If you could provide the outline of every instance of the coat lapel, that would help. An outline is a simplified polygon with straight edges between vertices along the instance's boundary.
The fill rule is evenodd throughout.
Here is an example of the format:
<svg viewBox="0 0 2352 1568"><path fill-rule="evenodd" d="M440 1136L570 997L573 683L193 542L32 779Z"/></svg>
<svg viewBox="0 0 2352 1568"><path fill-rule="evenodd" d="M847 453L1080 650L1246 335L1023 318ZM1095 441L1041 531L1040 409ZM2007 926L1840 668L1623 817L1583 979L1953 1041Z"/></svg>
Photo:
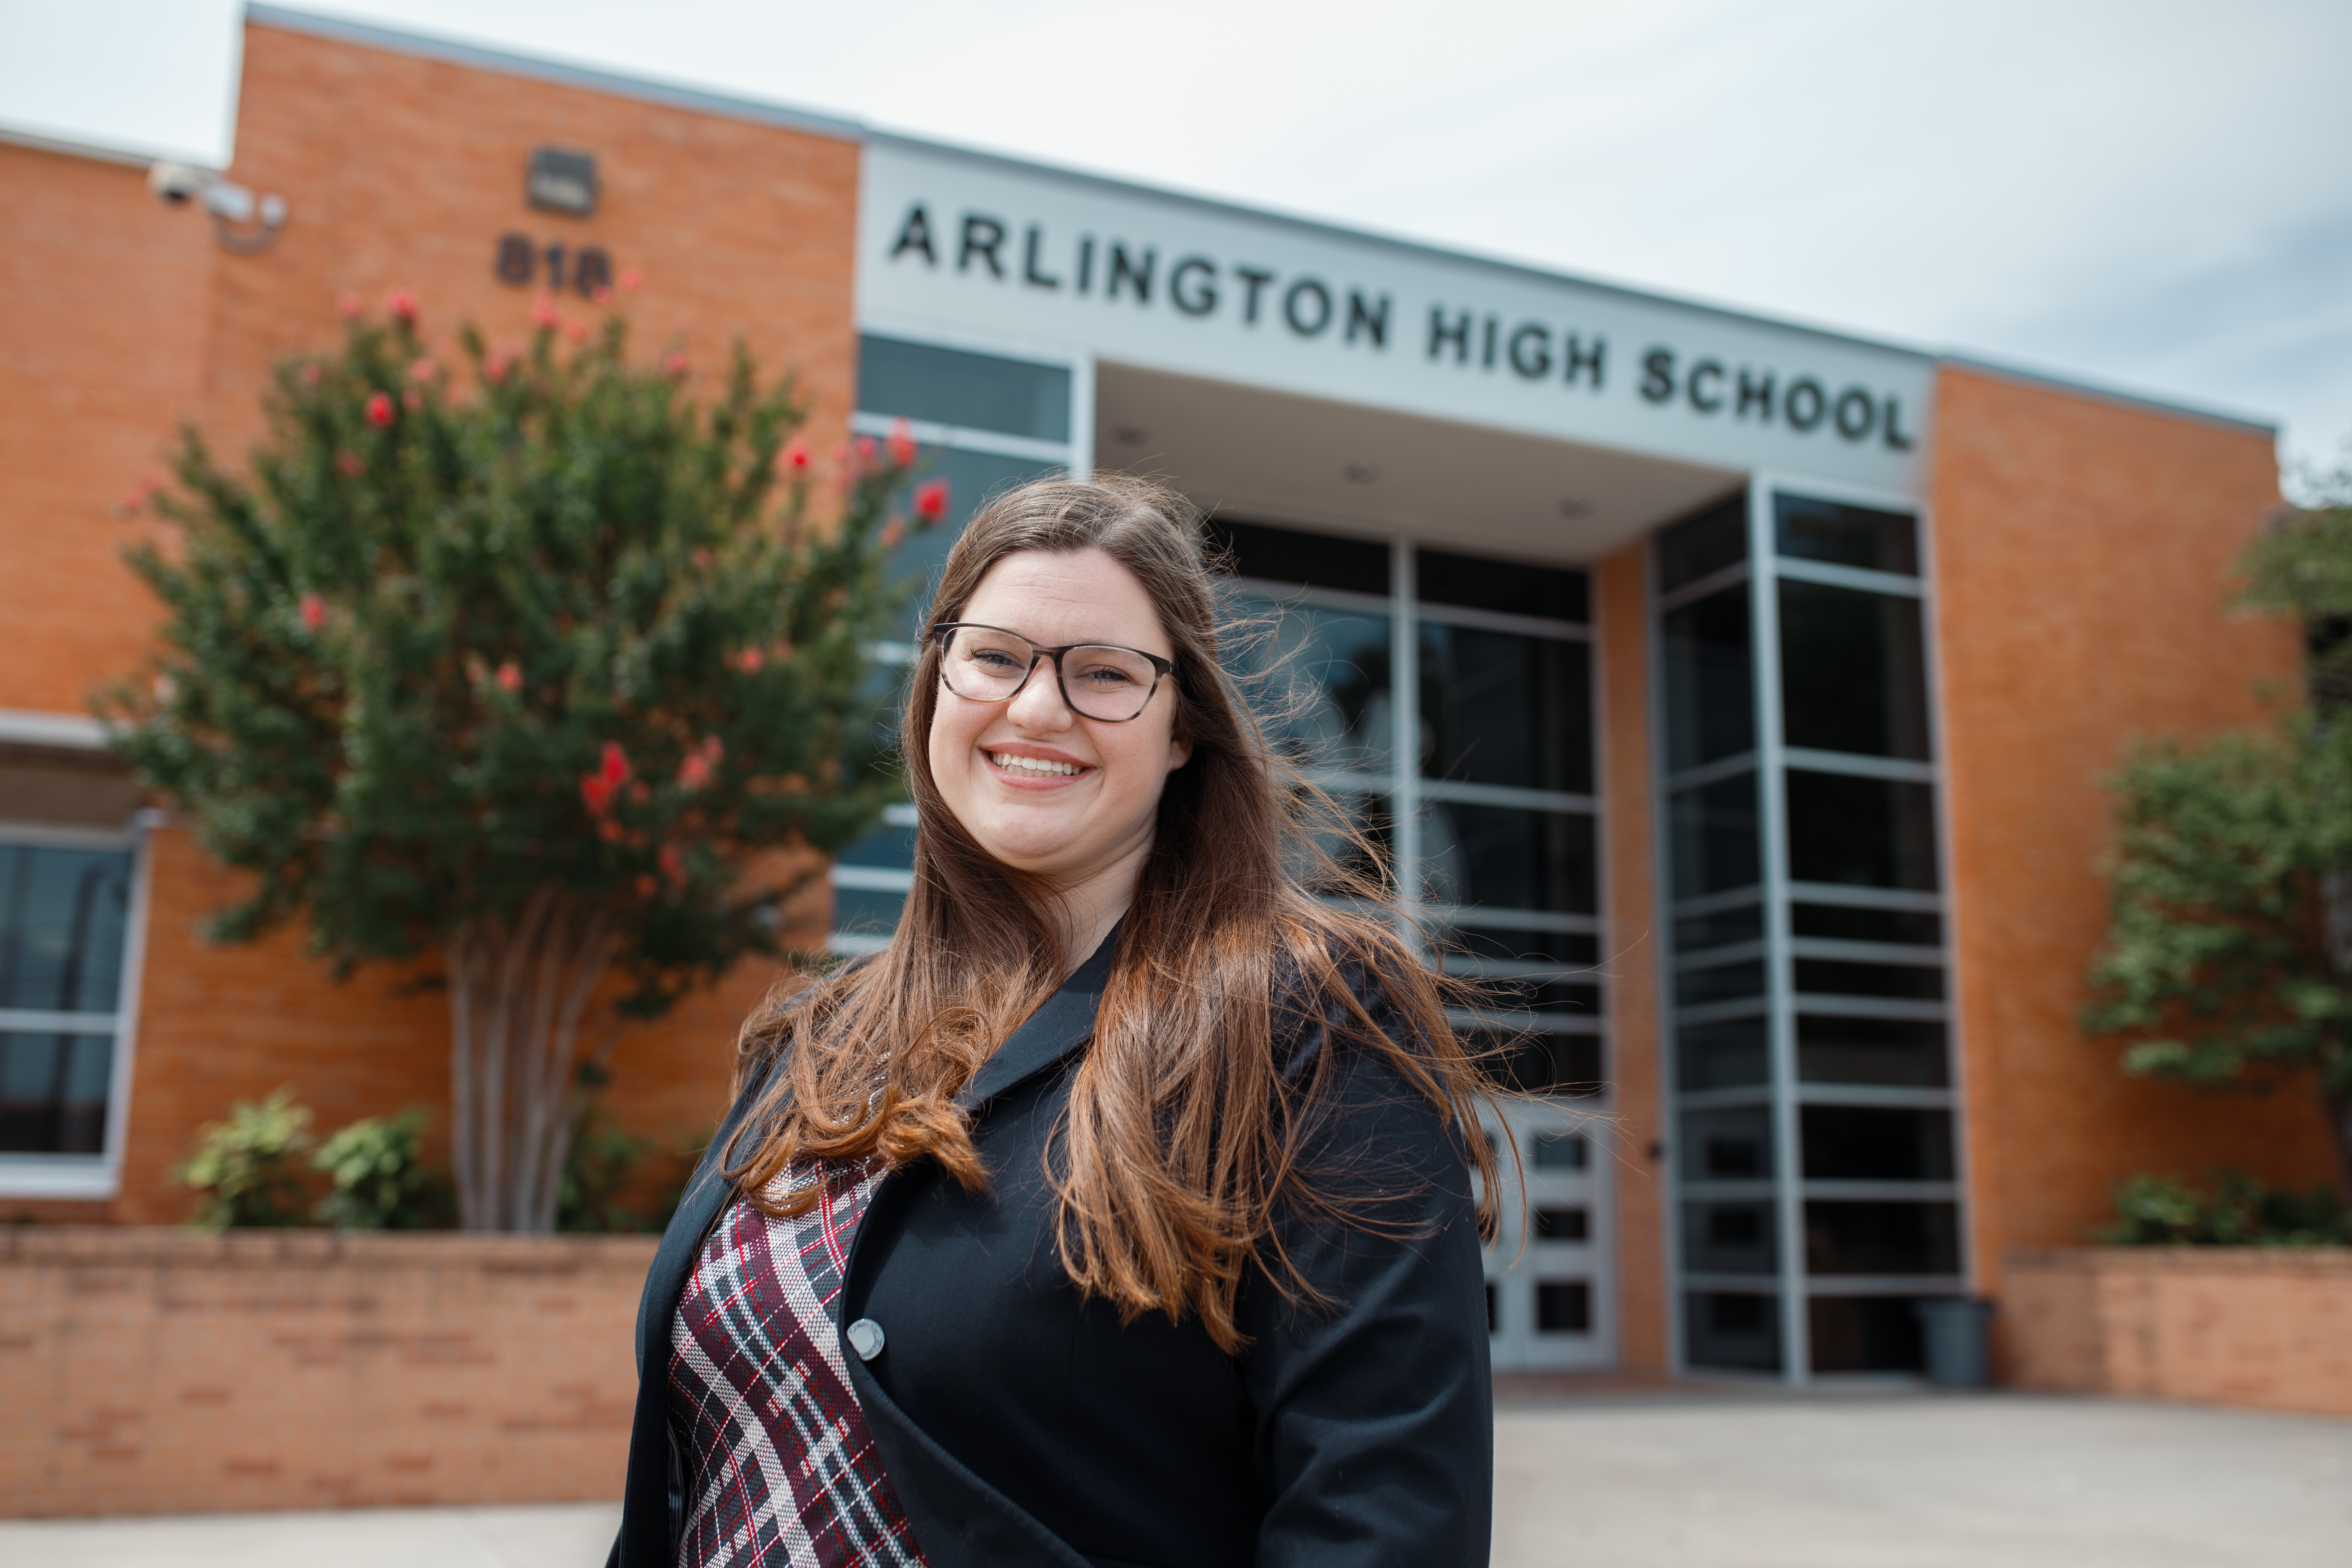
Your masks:
<svg viewBox="0 0 2352 1568"><path fill-rule="evenodd" d="M1004 1041L957 1098L958 1107L969 1110L1008 1090L1036 1073L1055 1065L1091 1037L1094 1022L1110 972L1118 935L1116 925L1091 957Z"/></svg>

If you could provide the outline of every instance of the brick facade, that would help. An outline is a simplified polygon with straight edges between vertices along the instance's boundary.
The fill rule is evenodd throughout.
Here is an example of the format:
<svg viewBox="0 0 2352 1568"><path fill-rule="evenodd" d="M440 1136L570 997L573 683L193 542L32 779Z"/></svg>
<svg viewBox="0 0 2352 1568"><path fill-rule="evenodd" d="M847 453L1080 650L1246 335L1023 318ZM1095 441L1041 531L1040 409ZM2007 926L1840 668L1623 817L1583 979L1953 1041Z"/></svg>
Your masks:
<svg viewBox="0 0 2352 1568"><path fill-rule="evenodd" d="M0 1230L0 1518L604 1499L618 1495L636 1388L631 1330L655 1239L243 1232L216 1236L177 1230L36 1226Z"/></svg>
<svg viewBox="0 0 2352 1568"><path fill-rule="evenodd" d="M2108 799L2101 784L2139 737L2202 735L2261 720L2263 690L2292 697L2298 679L2297 639L2289 626L2226 613L2231 565L2280 501L2273 439L2264 432L1949 366L1939 376L1930 496L1966 1148L1975 1256L1985 1289L2000 1293L2001 1257L2012 1247L2076 1244L2111 1211L2111 1183L2128 1173L2237 1166L2272 1182L2330 1181L2334 1167L2315 1100L2305 1095L2217 1096L2122 1075L2117 1047L2083 1036L2084 976L2105 926Z"/></svg>
<svg viewBox="0 0 2352 1568"><path fill-rule="evenodd" d="M158 607L120 561L121 548L155 525L120 515L119 498L143 475L163 473L177 425L193 422L224 456L242 452L262 431L260 395L277 357L337 341L336 298L351 291L373 305L395 285L421 297L425 331L454 348L457 323L472 320L493 338L526 336L531 291L500 283L491 265L499 235L520 230L540 244L598 245L646 280L626 305L643 353L683 346L706 392L740 338L771 374L792 371L812 410L808 438L822 452L845 437L856 370L851 267L859 150L845 140L373 48L257 23L247 27L234 179L287 198L292 216L274 247L250 258L216 247L200 214L161 208L135 167L0 144L0 180L13 194L0 233L12 300L0 349L0 615L10 653L0 664L0 707L75 714L103 682L135 675L146 657ZM112 1202L0 1199L0 1216L154 1223L184 1217L190 1198L165 1179L205 1121L285 1082L317 1110L321 1130L415 1102L446 1109L446 1021L441 997L397 991L406 975L372 968L339 986L289 931L251 947L215 949L195 940L196 921L232 889L176 826L151 837L152 909L123 1184ZM740 1018L784 971L751 964L655 1026L630 1026L616 1042L614 1106L626 1129L667 1140L693 1138L720 1112ZM583 219L528 209L520 188L530 149L543 143L594 149L604 185L595 216ZM790 911L788 941L819 941L830 910L821 885ZM593 317L594 306L567 294L564 309Z"/></svg>
<svg viewBox="0 0 2352 1568"><path fill-rule="evenodd" d="M2002 1309L2008 1328L2006 1381L2021 1388L2195 1401L2352 1417L2352 1249L2197 1248L2022 1249L2008 1258Z"/></svg>

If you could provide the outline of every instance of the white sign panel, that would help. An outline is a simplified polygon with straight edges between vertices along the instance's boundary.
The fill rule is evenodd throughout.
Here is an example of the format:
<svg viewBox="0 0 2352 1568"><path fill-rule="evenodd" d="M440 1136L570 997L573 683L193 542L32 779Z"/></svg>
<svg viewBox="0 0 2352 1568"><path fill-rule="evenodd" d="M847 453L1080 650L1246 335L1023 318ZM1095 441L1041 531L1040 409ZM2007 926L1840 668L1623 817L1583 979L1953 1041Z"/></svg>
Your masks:
<svg viewBox="0 0 2352 1568"><path fill-rule="evenodd" d="M860 318L870 325L1057 346L1076 355L1732 468L1809 474L1884 491L1916 492L1932 364L1922 355L1522 269L954 151L878 138L865 146L857 268Z"/></svg>

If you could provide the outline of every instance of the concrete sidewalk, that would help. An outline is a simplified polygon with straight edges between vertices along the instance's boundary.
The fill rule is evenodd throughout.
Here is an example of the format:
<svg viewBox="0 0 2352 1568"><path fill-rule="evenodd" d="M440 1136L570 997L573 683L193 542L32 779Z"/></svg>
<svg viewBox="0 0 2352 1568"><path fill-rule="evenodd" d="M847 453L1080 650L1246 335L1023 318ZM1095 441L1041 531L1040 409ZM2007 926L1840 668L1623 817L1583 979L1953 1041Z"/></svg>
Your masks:
<svg viewBox="0 0 2352 1568"><path fill-rule="evenodd" d="M2352 1422L2192 1407L2000 1394L1965 1396L1878 1391L1803 1395L1726 1390L1604 1393L1588 1389L1570 1394L1507 1393L1497 1413L1497 1568L2344 1568L2352 1563ZM0 1522L0 1564L95 1568L597 1568L611 1540L618 1509L607 1504Z"/></svg>

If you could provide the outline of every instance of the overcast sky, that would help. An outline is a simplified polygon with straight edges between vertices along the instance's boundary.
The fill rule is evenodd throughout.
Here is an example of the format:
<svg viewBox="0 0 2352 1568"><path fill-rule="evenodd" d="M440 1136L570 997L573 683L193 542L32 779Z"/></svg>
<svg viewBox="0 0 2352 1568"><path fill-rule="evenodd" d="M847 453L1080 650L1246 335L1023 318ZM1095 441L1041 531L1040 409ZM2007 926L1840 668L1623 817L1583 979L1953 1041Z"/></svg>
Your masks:
<svg viewBox="0 0 2352 1568"><path fill-rule="evenodd" d="M2290 460L2334 461L2352 431L2352 7L2343 0L1543 0L1539 3L1245 0L1126 5L1099 0L339 0L301 8L834 112L869 123L2105 384L2283 424ZM121 146L223 153L234 76L234 0L0 0L0 123Z"/></svg>

